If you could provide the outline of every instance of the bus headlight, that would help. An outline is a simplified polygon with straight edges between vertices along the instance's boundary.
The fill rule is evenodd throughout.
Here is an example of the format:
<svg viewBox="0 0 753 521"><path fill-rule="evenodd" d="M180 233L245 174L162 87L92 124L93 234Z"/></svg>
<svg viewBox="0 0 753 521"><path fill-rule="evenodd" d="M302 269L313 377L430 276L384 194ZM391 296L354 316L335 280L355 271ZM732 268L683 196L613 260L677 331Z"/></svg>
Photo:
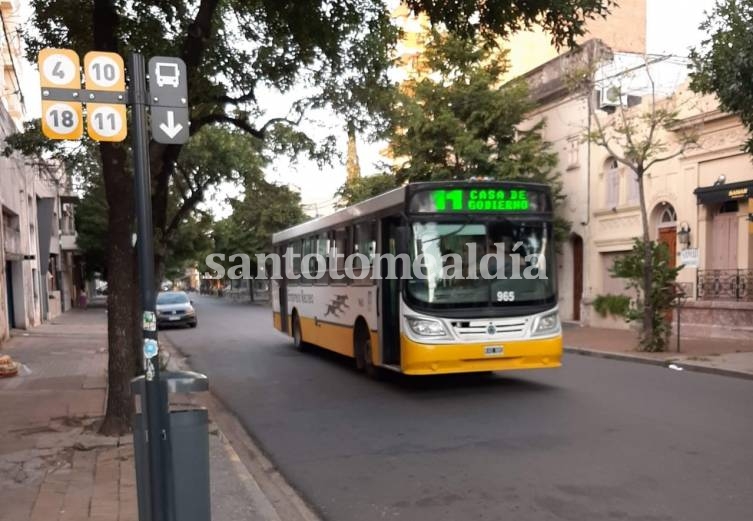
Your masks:
<svg viewBox="0 0 753 521"><path fill-rule="evenodd" d="M445 336L446 332L444 327L441 322L435 320L413 317L406 317L409 326L414 333L420 336Z"/></svg>
<svg viewBox="0 0 753 521"><path fill-rule="evenodd" d="M558 312L553 312L546 315L540 316L537 321L535 329L533 333L535 335L542 335L551 333L555 332L559 329L560 325Z"/></svg>

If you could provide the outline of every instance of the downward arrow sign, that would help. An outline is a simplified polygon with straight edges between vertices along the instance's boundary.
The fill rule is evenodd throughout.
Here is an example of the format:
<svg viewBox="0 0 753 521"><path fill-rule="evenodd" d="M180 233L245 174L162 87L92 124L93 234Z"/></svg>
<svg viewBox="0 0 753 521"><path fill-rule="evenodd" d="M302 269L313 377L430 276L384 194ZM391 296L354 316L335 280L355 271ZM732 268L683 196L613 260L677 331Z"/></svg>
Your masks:
<svg viewBox="0 0 753 521"><path fill-rule="evenodd" d="M173 138L183 129L183 125L179 124L175 124L173 111L167 111L167 123L160 123L159 127L169 138Z"/></svg>

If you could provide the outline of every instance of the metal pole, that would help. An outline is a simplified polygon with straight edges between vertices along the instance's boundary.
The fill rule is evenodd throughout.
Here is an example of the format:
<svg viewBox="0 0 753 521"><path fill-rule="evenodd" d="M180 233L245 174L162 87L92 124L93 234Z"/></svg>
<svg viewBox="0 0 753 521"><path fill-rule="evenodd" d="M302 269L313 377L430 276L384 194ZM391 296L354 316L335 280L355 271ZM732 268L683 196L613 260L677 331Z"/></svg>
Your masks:
<svg viewBox="0 0 753 521"><path fill-rule="evenodd" d="M678 295L677 314L677 349L678 354L680 351L681 336L680 338L681 331L681 310L682 304L681 299Z"/></svg>
<svg viewBox="0 0 753 521"><path fill-rule="evenodd" d="M134 162L134 186L137 222L137 247L141 304L143 314L156 312L152 213L151 204L151 182L146 107L148 103L144 57L137 53L130 53L128 59L128 68L130 75L130 92L132 108L132 131ZM170 435L166 386L162 385L160 378L159 356L144 359L146 373L144 398L147 438L149 465L149 488L151 521L172 521L172 473L170 457ZM143 329L143 340L157 340L156 329L147 328Z"/></svg>

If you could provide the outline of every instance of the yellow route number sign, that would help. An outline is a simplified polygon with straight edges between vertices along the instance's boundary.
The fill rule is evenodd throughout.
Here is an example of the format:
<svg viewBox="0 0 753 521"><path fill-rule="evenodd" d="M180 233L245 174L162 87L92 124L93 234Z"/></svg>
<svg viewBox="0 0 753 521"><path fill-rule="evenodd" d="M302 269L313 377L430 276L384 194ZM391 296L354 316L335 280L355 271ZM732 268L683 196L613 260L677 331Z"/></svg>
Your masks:
<svg viewBox="0 0 753 521"><path fill-rule="evenodd" d="M123 59L116 53L93 51L87 53L84 58L84 72L87 91L100 91L121 92L125 91L125 72ZM87 133L95 141L123 141L127 134L126 109L124 105L92 102L87 102Z"/></svg>
<svg viewBox="0 0 753 521"><path fill-rule="evenodd" d="M93 51L86 54L84 58L84 74L86 91L81 90L81 66L79 57L73 50L48 48L40 51L38 63L40 73L42 93L42 129L45 136L54 139L64 139L77 140L83 136L83 101L86 105L87 133L92 140L117 142L125 140L127 133L127 125L125 101L125 70L123 60L117 53ZM106 101L120 101L120 103L106 103Z"/></svg>
<svg viewBox="0 0 753 521"><path fill-rule="evenodd" d="M52 139L67 140L75 140L80 139L83 133L83 128L82 107L81 103L56 101L42 101L42 128L44 135Z"/></svg>
<svg viewBox="0 0 753 521"><path fill-rule="evenodd" d="M42 89L58 88L63 89L80 89L81 84L79 56L73 51L68 49L53 49L49 48L40 51L38 61ZM79 139L83 133L82 103L72 101L56 101L42 100L42 129L45 136L54 139Z"/></svg>
<svg viewBox="0 0 753 521"><path fill-rule="evenodd" d="M124 140L127 134L126 115L126 109L124 105L91 103L87 103L87 133L93 140L118 142Z"/></svg>

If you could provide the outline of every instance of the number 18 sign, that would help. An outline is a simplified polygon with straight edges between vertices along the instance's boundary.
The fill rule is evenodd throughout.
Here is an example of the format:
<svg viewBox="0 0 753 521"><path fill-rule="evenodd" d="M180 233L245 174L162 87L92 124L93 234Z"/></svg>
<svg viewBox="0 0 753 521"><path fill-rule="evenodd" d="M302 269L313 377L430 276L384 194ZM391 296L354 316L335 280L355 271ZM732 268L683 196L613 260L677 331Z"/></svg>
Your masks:
<svg viewBox="0 0 753 521"><path fill-rule="evenodd" d="M48 49L40 50L39 57L39 66L41 85L42 89L81 89L79 56L73 51L66 49ZM69 101L60 101L42 100L42 130L45 135L54 139L78 139L82 136L83 130L82 103Z"/></svg>

